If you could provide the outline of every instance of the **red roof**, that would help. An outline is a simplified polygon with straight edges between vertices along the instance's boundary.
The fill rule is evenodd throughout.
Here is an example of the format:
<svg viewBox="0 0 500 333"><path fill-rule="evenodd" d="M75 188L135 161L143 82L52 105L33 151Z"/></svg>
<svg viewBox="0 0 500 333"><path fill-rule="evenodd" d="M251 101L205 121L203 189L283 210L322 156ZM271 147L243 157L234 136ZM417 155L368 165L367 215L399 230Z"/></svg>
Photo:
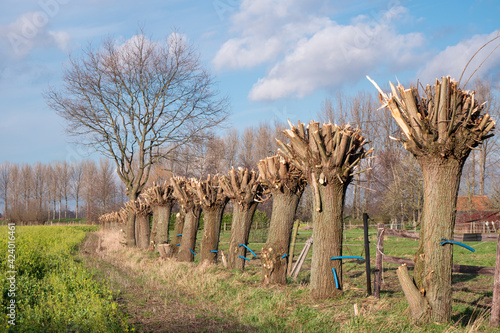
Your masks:
<svg viewBox="0 0 500 333"><path fill-rule="evenodd" d="M490 199L486 196L458 196L457 201L457 211L495 211L492 206Z"/></svg>

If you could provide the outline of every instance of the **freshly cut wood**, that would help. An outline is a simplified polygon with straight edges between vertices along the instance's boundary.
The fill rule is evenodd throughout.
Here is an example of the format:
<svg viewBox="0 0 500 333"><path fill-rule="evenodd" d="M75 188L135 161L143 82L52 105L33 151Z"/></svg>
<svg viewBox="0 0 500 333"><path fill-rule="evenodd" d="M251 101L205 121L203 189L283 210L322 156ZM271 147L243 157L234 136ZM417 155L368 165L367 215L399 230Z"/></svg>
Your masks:
<svg viewBox="0 0 500 333"><path fill-rule="evenodd" d="M291 276L291 273L294 255L295 249L296 240L300 223L300 221L296 220L294 224L292 233L292 237L289 254L288 258L287 277Z"/></svg>
<svg viewBox="0 0 500 333"><path fill-rule="evenodd" d="M448 322L451 317L452 290L451 285L453 246L441 246L441 239L452 239L456 215L456 205L459 186L463 166L471 150L493 135L491 131L495 127L495 123L488 114L482 114L484 104L475 99L475 91L466 91L459 87L457 82L448 77L442 77L442 81L436 80L433 87L427 85L421 92L415 87L405 88L400 84L396 87L391 83L392 93L385 94L374 81L369 78L379 92L383 106L388 108L403 132L402 142L404 147L414 155L422 170L423 177L424 195L419 242L419 249L416 254L415 279L418 288L425 291L426 302L414 302L405 291L408 301L424 308L411 312L417 319L426 322ZM431 312L426 307L430 306Z"/></svg>
<svg viewBox="0 0 500 333"><path fill-rule="evenodd" d="M112 228L116 227L121 224L125 225L127 216L126 213L124 216L124 210L122 207L122 210L101 215L98 219L99 223L104 227L102 228Z"/></svg>
<svg viewBox="0 0 500 333"><path fill-rule="evenodd" d="M429 315L427 313L431 311L431 308L428 302L422 294L422 291L417 288L414 283L413 278L410 277L406 264L402 264L397 270L397 275L401 285L406 298L408 301L412 315L418 322L423 318L427 317Z"/></svg>
<svg viewBox="0 0 500 333"><path fill-rule="evenodd" d="M354 174L361 172L356 170L361 160L369 155L373 150L364 151L366 140L361 134L361 130L353 128L349 125L340 126L329 124L325 124L321 127L318 122L311 121L306 129L300 121L297 125L290 124L291 128L284 131L288 139L288 143L276 140L280 148L279 153L289 159L303 174L312 187L314 199L313 220L313 234L314 242L311 275L311 294L314 298L337 297L342 294L342 260L330 260L331 257L337 257L342 255L343 210L346 190L351 181ZM332 271L333 267L337 273L339 289L337 288Z"/></svg>
<svg viewBox="0 0 500 333"><path fill-rule="evenodd" d="M150 224L151 208L148 202L142 199L135 200L137 201L129 202L125 203L125 206L135 215L136 223L136 230L135 234L137 247L144 249L149 249L151 245L150 240Z"/></svg>
<svg viewBox="0 0 500 333"><path fill-rule="evenodd" d="M172 258L173 253L172 248L173 250L173 245L171 244L158 244L157 249L160 255L161 259L168 259Z"/></svg>
<svg viewBox="0 0 500 333"><path fill-rule="evenodd" d="M296 210L301 196L304 190L306 184L306 180L301 171L286 158L278 156L274 156L260 161L258 165L260 181L273 196L273 202L272 213L268 235L268 239L261 252L262 272L262 280L264 284L275 283L282 284L286 284L287 269L287 265L289 253L291 233Z"/></svg>
<svg viewBox="0 0 500 333"><path fill-rule="evenodd" d="M310 249L310 248L313 243L313 237L311 236L310 238L306 240L304 247L299 255L295 265L293 267L290 273L293 277L295 279L296 279L299 273Z"/></svg>
<svg viewBox="0 0 500 333"><path fill-rule="evenodd" d="M200 181L192 178L190 180L183 177L172 177L170 182L174 190L174 196L183 211L184 218L184 222L180 244L178 247L177 260L183 262L190 262L194 261L196 239L199 222L201 211L201 207L190 188L196 188Z"/></svg>
<svg viewBox="0 0 500 333"><path fill-rule="evenodd" d="M383 271L383 257L384 245L383 247L384 239L384 234L385 230L383 224L379 223L377 226L377 232L376 255L376 266L374 280L374 295L376 298L380 298L380 293L381 283Z"/></svg>
<svg viewBox="0 0 500 333"><path fill-rule="evenodd" d="M254 170L250 170L246 168L239 168L237 172L234 168L229 171L228 176L221 176L219 182L224 192L233 203L233 217L231 229L230 243L227 255L228 268L244 270L247 251L245 247L240 244L247 245L253 216L259 202L263 201L263 188L261 184L258 180L258 175Z"/></svg>

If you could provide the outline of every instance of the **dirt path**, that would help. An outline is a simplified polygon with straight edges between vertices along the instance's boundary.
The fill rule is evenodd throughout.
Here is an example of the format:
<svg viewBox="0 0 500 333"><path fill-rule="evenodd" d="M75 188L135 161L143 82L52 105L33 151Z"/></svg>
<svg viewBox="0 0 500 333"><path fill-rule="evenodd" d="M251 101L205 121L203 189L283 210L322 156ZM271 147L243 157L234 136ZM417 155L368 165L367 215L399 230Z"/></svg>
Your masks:
<svg viewBox="0 0 500 333"><path fill-rule="evenodd" d="M106 250L102 245L98 234L90 233L80 247L80 254L84 263L97 272L96 278L109 281L110 288L118 295L117 302L121 310L128 315L129 323L138 332L249 332L254 330L239 323L233 318L225 318L216 313L210 313L205 305L202 310L195 304L188 304L179 300L172 296L179 292L174 293L166 285L149 281L145 283L145 279L140 273L120 267L104 254Z"/></svg>

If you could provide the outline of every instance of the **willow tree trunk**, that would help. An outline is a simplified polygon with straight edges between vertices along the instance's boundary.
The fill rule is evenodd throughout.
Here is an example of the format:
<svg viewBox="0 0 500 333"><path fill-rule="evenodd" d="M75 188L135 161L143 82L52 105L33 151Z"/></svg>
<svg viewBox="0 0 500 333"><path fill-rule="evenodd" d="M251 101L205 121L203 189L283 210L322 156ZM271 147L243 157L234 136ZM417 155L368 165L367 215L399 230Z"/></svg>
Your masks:
<svg viewBox="0 0 500 333"><path fill-rule="evenodd" d="M150 215L141 214L137 214L136 216L137 232L137 247L141 248L142 249L148 249L150 244Z"/></svg>
<svg viewBox="0 0 500 333"><path fill-rule="evenodd" d="M178 214L176 214L176 218L174 226L174 235L171 242L172 256L176 257L179 251L179 247L182 239L182 234L184 226L185 217L184 213L181 208Z"/></svg>
<svg viewBox="0 0 500 333"><path fill-rule="evenodd" d="M233 218L231 228L231 232L229 248L227 257L228 259L228 268L244 270L246 259L240 257L246 257L247 251L244 246L240 246L241 244L248 245L249 235L253 216L256 210L258 203L253 201L251 204L242 206L235 204L233 211Z"/></svg>
<svg viewBox="0 0 500 333"><path fill-rule="evenodd" d="M318 193L314 193L315 198L319 193L321 200L321 210L313 210L313 247L311 273L310 284L312 298L318 298L339 297L342 293L342 260L331 260L331 257L342 256L343 214L345 195L347 187L347 183L333 182L324 186L318 184ZM334 269L337 277L337 284L335 278L332 268Z"/></svg>
<svg viewBox="0 0 500 333"><path fill-rule="evenodd" d="M272 213L267 241L263 248L261 253L262 269L262 281L266 284L271 283L286 284L287 266L291 234L296 210L300 199L300 195L295 193L283 193L276 191L272 193L273 199Z"/></svg>
<svg viewBox="0 0 500 333"><path fill-rule="evenodd" d="M135 233L136 229L136 215L131 211L129 211L126 224L126 243L128 247L135 247L136 245L136 237ZM129 195L129 202L133 202L137 200L137 196L135 195ZM89 214L87 209L87 218L89 218ZM88 204L87 207L89 206Z"/></svg>
<svg viewBox="0 0 500 333"><path fill-rule="evenodd" d="M127 217L126 226L126 243L128 247L134 247L136 246L135 235L135 222L136 218L135 214L130 211L129 212Z"/></svg>
<svg viewBox="0 0 500 333"><path fill-rule="evenodd" d="M153 238L157 245L161 244L168 243L169 235L169 228L170 216L173 203L167 205L159 205L153 207L153 228L152 233L155 237Z"/></svg>
<svg viewBox="0 0 500 333"><path fill-rule="evenodd" d="M204 209L204 224L203 237L201 246L200 257L200 263L208 262L210 264L215 264L217 261L217 254L220 234L221 224L223 213L225 207L225 203L223 206L218 205Z"/></svg>
<svg viewBox="0 0 500 333"><path fill-rule="evenodd" d="M453 240L453 235L456 213L456 205L463 162L452 158L445 159L440 157L419 157L418 160L422 169L424 192L424 205L422 215L422 228L420 232L419 249L416 255L415 280L419 290L425 290L425 302L420 302L424 307L421 311L422 321L435 321L440 322L447 321L451 314L452 286L451 282L453 261L453 246L449 244L441 245L442 239ZM423 253L424 247L426 251L425 257Z"/></svg>
<svg viewBox="0 0 500 333"><path fill-rule="evenodd" d="M195 249L197 232L198 228L201 211L202 210L197 207L185 212L184 226L182 232L182 236L180 244L178 251L177 260L181 262L190 262L194 261L194 253Z"/></svg>

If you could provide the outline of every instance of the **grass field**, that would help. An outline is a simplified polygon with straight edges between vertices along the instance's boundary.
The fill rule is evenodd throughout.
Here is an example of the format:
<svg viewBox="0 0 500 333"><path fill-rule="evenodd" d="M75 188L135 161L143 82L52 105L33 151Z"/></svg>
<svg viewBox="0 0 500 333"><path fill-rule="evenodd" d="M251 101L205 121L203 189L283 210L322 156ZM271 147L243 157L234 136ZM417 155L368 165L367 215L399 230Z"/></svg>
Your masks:
<svg viewBox="0 0 500 333"><path fill-rule="evenodd" d="M161 260L156 253L126 248L122 245L124 234L117 230L97 231L93 226L42 226L38 227L16 227L17 311L16 329L9 327L5 315L0 319L1 331L52 332L120 332L125 331L152 332L430 332L495 332L489 326L489 309L492 297L492 277L454 274L453 313L452 322L446 325L432 324L424 326L414 326L410 318L407 303L400 289L395 272L397 265L384 264L383 282L380 300L366 296L365 260L351 260L344 263L344 295L336 300L314 300L309 297L310 253L297 280L289 279L287 286L261 286L260 260L251 259L244 273L219 266L199 266L196 258L195 263L182 263ZM494 266L496 244L492 242L468 242L477 251L473 254L455 246L455 263L473 265ZM417 246L417 241L387 236L384 242L385 254L412 258ZM360 228L345 231L344 254L363 256L363 233ZM267 229L252 229L249 246L258 255L267 235ZM0 227L1 270L7 271L6 227ZM312 234L312 230L299 230L295 255L299 254L305 241ZM2 307L6 309L8 283L2 275ZM228 250L229 230L221 233L221 250ZM370 230L372 264L374 259L375 230ZM201 231L196 244L200 245Z"/></svg>
<svg viewBox="0 0 500 333"><path fill-rule="evenodd" d="M290 280L286 286L261 286L260 260L250 260L244 273L217 266L200 266L196 263L180 263L160 260L156 253L127 249L120 245L121 233L108 231L97 234L102 240L101 253L87 263L102 275L102 279L110 278L110 286L115 292L121 309L129 314L129 324L139 331L170 331L209 332L220 331L237 332L412 332L473 332L477 331L494 332L489 326L489 309L491 302L493 277L454 274L453 322L447 325L434 324L423 326L414 326L410 318L406 301L400 289L395 272L396 265L388 264L384 266L384 278L380 300L366 296L365 264L363 260L349 261L344 266L344 295L338 300L311 300L308 287L310 262L306 261L304 268L296 281ZM494 266L495 243L467 243L477 249L475 255L456 249L455 263ZM417 246L417 241L399 238L387 237L384 245L387 254L411 258ZM363 234L361 229L346 230L345 252L355 255L362 255ZM252 229L249 247L258 254L265 240L265 230ZM221 250L228 249L229 231L221 233ZM297 243L303 243L311 234L311 230L300 230ZM301 251L303 244L298 244L296 255ZM371 233L371 242L375 244L375 234ZM370 255L375 258L373 244Z"/></svg>
<svg viewBox="0 0 500 333"><path fill-rule="evenodd" d="M85 238L87 233L97 230L97 226L19 226L15 228L15 246L8 247L8 228L4 225L0 230L0 271L6 272L0 276L2 315L0 321L0 331L25 332L121 332L127 329L125 317L119 313L112 291L104 284L96 281L90 273L75 258L79 246ZM9 323L7 305L15 301L15 323ZM15 276L15 281L6 279ZM7 273L14 270L15 274Z"/></svg>

